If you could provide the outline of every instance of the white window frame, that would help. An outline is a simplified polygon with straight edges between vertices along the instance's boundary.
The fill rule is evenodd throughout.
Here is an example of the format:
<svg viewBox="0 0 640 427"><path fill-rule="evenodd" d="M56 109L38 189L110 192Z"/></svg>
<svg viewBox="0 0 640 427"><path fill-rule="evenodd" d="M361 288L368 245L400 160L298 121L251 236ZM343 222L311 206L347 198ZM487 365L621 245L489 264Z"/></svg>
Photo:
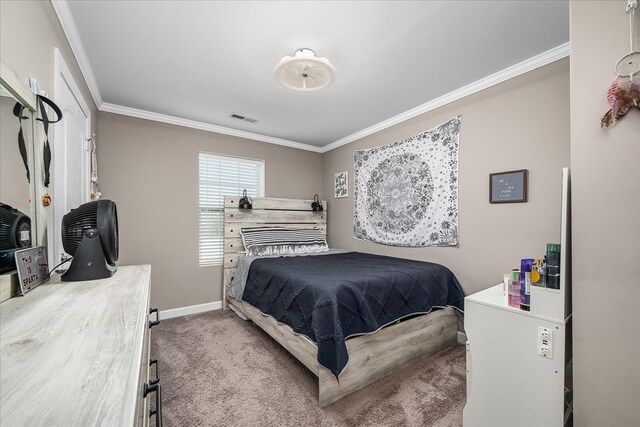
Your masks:
<svg viewBox="0 0 640 427"><path fill-rule="evenodd" d="M257 186L257 193L248 188L248 196L253 197L263 197L265 185L265 164L264 160L225 155L200 151L198 155L198 267L218 266L223 264L224 225L224 195L242 195L246 182L238 182L238 187L231 188L228 181L225 190L218 189L210 192L205 189L207 180L202 176L204 171L202 165L203 159L214 161L243 163L245 165L259 166L260 170L258 176L260 181ZM215 249L216 245L220 249L219 254L211 254ZM214 215L206 215L214 212Z"/></svg>

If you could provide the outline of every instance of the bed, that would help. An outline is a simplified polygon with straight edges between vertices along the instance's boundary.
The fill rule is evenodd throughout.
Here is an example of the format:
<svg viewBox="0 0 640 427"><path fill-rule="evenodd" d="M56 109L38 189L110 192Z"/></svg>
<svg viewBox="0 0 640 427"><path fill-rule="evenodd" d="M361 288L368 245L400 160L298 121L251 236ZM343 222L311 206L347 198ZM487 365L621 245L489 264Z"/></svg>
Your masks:
<svg viewBox="0 0 640 427"><path fill-rule="evenodd" d="M325 406L401 368L457 342L457 318L455 310L462 310L462 290L452 277L461 294L452 296L456 303L441 301L435 296L435 304L413 307L413 315L407 315L405 304L398 304L399 309L364 321L372 331L367 331L358 326L358 322L349 322L344 335L327 347L325 339L315 339L331 335L333 331L320 328L318 337L313 336L313 332L304 328L308 321L290 322L295 328L277 320L287 316L277 311L270 313L269 306L287 305L274 299L279 292L261 297L270 300L270 304L261 304L261 300L251 293L254 286L262 293L269 291L268 281L260 284L259 278L269 274L284 283L300 281L306 276L315 278L306 283L316 281L331 284L331 276L322 271L337 270L338 263L351 262L342 272L345 277L351 272L357 276L354 266L369 264L370 279L385 274L387 257L343 251L285 258L246 257L255 258L246 295L231 288L232 281L237 288L238 278L233 279L241 274L248 275L246 268L237 269L244 248L240 235L241 228L265 226L283 226L299 228L317 228L326 236L327 211L315 212L311 210L311 200L254 198L252 211L237 209L238 197L225 196L224 280L223 293L224 308L230 307L242 317L250 319L289 351L319 378L319 405ZM395 276L416 270L412 280L422 282L426 276L447 276L426 263L395 259L400 264L387 280L395 280ZM410 297L414 292L431 292L413 284L400 292L400 303L405 295L410 301L422 299ZM292 292L314 294L319 290L308 292L305 286ZM336 347L336 357L333 361L326 350ZM294 303L305 305L305 300L300 299ZM312 300L308 306L318 306ZM336 304L328 310L335 311ZM257 306L270 314L264 314ZM445 307L436 311L433 307ZM419 264L417 269L410 263ZM325 323L331 327L332 320ZM340 325L340 318L334 322ZM254 305L242 299L250 300Z"/></svg>

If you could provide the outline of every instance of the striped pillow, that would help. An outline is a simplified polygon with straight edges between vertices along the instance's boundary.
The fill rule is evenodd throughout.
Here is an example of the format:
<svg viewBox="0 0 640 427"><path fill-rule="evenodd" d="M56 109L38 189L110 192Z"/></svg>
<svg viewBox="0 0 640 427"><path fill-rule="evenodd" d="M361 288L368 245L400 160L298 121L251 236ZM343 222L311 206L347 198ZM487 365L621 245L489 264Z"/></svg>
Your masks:
<svg viewBox="0 0 640 427"><path fill-rule="evenodd" d="M279 227L258 227L254 228L241 228L242 240L248 255L252 256L301 254L303 253L328 251L329 250L325 237L318 228L306 229Z"/></svg>

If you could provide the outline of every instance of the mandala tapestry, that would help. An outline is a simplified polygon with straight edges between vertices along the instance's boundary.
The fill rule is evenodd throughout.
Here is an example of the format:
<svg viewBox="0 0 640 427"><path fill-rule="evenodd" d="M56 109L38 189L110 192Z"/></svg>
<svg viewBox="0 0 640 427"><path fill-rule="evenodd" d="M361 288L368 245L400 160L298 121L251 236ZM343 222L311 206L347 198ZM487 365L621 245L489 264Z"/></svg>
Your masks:
<svg viewBox="0 0 640 427"><path fill-rule="evenodd" d="M458 242L458 154L461 117L459 116L439 126L412 137L385 146L354 152L355 189L354 194L354 238L387 245L412 247L435 246L455 246Z"/></svg>

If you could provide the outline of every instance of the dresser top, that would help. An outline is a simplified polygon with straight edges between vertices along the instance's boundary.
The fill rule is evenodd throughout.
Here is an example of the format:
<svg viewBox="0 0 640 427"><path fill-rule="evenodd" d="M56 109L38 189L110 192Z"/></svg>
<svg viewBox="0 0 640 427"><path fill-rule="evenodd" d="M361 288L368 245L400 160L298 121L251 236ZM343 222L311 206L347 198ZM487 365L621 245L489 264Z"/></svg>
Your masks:
<svg viewBox="0 0 640 427"><path fill-rule="evenodd" d="M563 323L563 320L537 313L534 311L524 311L519 308L515 308L508 305L507 298L503 293L502 284L499 284L491 287L465 297L465 307L470 303L475 303L510 312L517 315L531 317L553 322ZM543 288L536 288L536 292L547 292L557 294L560 292L556 290L547 290ZM531 301L532 308L535 302L533 295ZM532 285L532 293L534 287Z"/></svg>
<svg viewBox="0 0 640 427"><path fill-rule="evenodd" d="M60 282L60 275L54 275L48 283L39 286L24 296L10 299L0 304L0 425L66 425L106 425L113 426L130 425L135 418L135 405L138 389L137 385L141 362L147 311L149 302L150 265L120 267L112 278L82 282Z"/></svg>

